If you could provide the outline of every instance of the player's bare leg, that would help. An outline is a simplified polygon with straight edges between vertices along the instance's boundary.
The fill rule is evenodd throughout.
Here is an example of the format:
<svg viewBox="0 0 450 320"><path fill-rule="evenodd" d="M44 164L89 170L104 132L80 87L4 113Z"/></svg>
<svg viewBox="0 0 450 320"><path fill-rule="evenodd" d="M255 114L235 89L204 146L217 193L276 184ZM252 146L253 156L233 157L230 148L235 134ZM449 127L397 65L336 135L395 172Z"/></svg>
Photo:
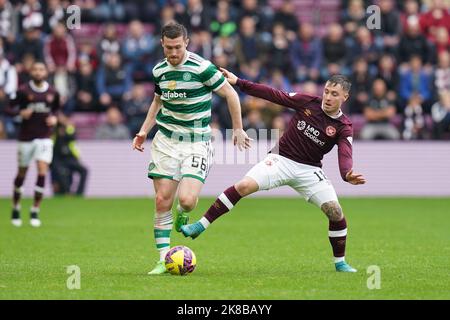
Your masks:
<svg viewBox="0 0 450 320"><path fill-rule="evenodd" d="M155 190L155 205L154 228L154 236L157 250L159 251L160 257L156 265L148 274L153 275L164 274L166 270L164 262L166 254L170 248L170 235L173 225L173 219L171 210L178 185L178 182L173 180L162 178L154 178L153 182Z"/></svg>
<svg viewBox="0 0 450 320"><path fill-rule="evenodd" d="M34 190L34 194L33 205L30 210L30 222L31 226L36 227L41 227L41 222L39 218L40 206L43 198L45 183L46 176L48 172L49 164L43 161L37 161L37 166L38 174Z"/></svg>
<svg viewBox="0 0 450 320"><path fill-rule="evenodd" d="M23 185L26 175L28 168L29 167L20 167L19 166L17 175L14 181L13 202L13 206L11 218L11 221L14 226L19 227L22 225L22 221L20 216L20 212L21 208L20 202L23 191Z"/></svg>
<svg viewBox="0 0 450 320"><path fill-rule="evenodd" d="M216 200L200 220L192 224L186 225L181 227L181 231L185 237L190 237L194 239L200 235L208 226L218 218L232 209L237 203L240 200L244 197L249 195L259 190L259 186L255 180L246 176L233 186L225 190Z"/></svg>
<svg viewBox="0 0 450 320"><path fill-rule="evenodd" d="M186 225L189 220L189 216L186 214L192 211L197 206L198 200L199 195L203 186L203 182L191 177L186 177L181 180L178 191L178 198L179 202L177 206L177 213L175 223L175 230L180 233L181 229L181 226Z"/></svg>
<svg viewBox="0 0 450 320"><path fill-rule="evenodd" d="M341 207L338 201L331 201L321 204L321 210L325 213L329 220L329 240L333 250L334 260L336 271L341 272L356 272L357 270L351 267L345 260L345 253L347 230L347 225L346 220Z"/></svg>

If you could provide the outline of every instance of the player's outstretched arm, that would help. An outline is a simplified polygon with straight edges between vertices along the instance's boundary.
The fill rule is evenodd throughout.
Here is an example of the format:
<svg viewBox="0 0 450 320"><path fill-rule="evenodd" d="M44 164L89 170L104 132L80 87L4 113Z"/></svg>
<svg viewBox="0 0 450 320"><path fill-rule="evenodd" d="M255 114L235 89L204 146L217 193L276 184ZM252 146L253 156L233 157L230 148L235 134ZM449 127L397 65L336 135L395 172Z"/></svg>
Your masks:
<svg viewBox="0 0 450 320"><path fill-rule="evenodd" d="M338 143L338 156L339 168L342 179L350 184L355 185L365 184L366 182L365 178L361 174L357 174L353 172L353 159L352 155L353 151L352 143L353 131L351 127L347 127L340 135Z"/></svg>
<svg viewBox="0 0 450 320"><path fill-rule="evenodd" d="M228 82L232 85L236 85L238 78L236 75L224 68L219 68L222 73Z"/></svg>
<svg viewBox="0 0 450 320"><path fill-rule="evenodd" d="M256 83L246 80L238 78L236 75L224 68L220 68L220 70L224 76L231 85L236 85L244 92L252 96L267 100L274 103L297 110L302 109L303 106L310 101L317 97L314 97L297 93L287 93L281 90L275 89L267 85Z"/></svg>
<svg viewBox="0 0 450 320"><path fill-rule="evenodd" d="M143 145L146 139L148 134L155 124L155 120L156 116L160 109L162 105L162 103L159 95L155 95L154 99L149 109L145 120L140 130L136 135L133 140L132 147L133 145L133 150L137 150L143 153L144 149Z"/></svg>
<svg viewBox="0 0 450 320"><path fill-rule="evenodd" d="M251 140L243 129L241 114L241 107L238 94L236 92L229 83L225 83L220 89L216 91L220 96L226 99L229 111L232 119L233 129L233 137L232 137L234 145L237 145L240 151L250 148L250 140Z"/></svg>

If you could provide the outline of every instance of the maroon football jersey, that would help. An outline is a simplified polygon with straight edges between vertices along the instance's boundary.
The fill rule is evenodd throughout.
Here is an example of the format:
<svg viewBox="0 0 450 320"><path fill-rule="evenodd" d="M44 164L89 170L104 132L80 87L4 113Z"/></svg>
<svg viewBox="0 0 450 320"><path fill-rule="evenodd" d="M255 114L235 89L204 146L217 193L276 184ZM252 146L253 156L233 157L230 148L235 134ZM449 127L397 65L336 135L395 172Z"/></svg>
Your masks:
<svg viewBox="0 0 450 320"><path fill-rule="evenodd" d="M352 141L353 131L351 121L341 112L337 117L333 118L327 115L322 109L322 98L298 93L288 93L274 89L266 85L258 84L245 80L239 79L237 84L240 89L247 94L267 100L277 104L291 108L296 111L291 120L286 130L276 146L271 152L276 153L297 162L318 167L322 167L321 161L324 155L331 151L335 145L338 145L338 155L340 172L343 179L353 166L352 155Z"/></svg>
<svg viewBox="0 0 450 320"><path fill-rule="evenodd" d="M19 88L16 98L11 103L11 109L17 111L14 113L18 114L21 110L29 108L33 109L33 113L29 119L23 119L20 128L19 137L19 141L30 141L34 139L50 138L52 131L52 127L49 127L46 122L47 117L57 112L60 107L60 102L59 95L55 89L46 82L42 88L37 88L32 81L30 81Z"/></svg>

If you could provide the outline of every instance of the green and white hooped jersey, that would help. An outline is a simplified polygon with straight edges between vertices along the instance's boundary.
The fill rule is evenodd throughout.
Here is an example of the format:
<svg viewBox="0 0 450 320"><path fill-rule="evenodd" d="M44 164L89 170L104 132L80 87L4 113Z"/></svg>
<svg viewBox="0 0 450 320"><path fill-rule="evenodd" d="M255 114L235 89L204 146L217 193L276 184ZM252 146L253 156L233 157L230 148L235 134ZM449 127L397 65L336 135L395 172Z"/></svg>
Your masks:
<svg viewBox="0 0 450 320"><path fill-rule="evenodd" d="M219 70L209 61L192 52L186 51L186 55L183 61L179 65L173 66L165 59L153 68L153 75L155 83L155 95L160 96L163 105L156 117L156 122L161 132L167 136L182 141L209 141L211 134L211 129L209 125L211 120L212 92L220 89L226 82L225 78Z"/></svg>

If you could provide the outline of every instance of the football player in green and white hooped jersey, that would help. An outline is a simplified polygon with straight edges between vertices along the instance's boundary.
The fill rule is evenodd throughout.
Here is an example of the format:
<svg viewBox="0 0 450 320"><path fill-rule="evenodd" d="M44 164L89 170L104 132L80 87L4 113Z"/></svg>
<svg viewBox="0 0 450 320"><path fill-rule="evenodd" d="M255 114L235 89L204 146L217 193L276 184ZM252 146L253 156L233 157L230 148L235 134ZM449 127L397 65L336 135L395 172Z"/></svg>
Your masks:
<svg viewBox="0 0 450 320"><path fill-rule="evenodd" d="M180 227L188 222L187 212L191 211L196 207L199 195L211 165L213 153L210 141L211 129L209 125L211 118L211 101L213 91L226 99L233 124L233 142L242 150L250 147L250 139L242 128L241 109L238 95L219 70L210 62L187 50L189 40L184 26L175 22L170 22L162 28L161 43L164 50L165 59L154 67L153 74L155 85L155 96L140 131L133 140L133 148L142 152L147 135L156 122L159 129L153 140L151 148L152 160L149 165L148 176L153 179L156 207L154 225L154 234L157 248L160 254L160 258L150 275L166 273L164 258L170 247L170 235L173 224L171 209L178 189L178 202L175 229L180 232Z"/></svg>

